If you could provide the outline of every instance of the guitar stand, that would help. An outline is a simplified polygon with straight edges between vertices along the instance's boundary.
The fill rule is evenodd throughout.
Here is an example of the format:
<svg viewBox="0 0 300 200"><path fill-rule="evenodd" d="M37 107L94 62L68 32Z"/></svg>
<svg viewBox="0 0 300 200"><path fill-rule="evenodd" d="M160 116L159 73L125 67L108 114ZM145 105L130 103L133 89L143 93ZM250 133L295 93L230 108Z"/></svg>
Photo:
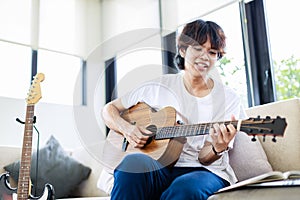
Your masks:
<svg viewBox="0 0 300 200"><path fill-rule="evenodd" d="M37 143L37 148L36 153L37 151L36 164L36 184L35 182L36 187L34 187L34 192L36 197L37 193L37 189L38 181L38 168L39 152L39 147L40 135L38 130L35 125L33 125L34 129L35 129L37 134L38 134ZM24 124L26 123L18 118L16 118L16 121L22 124ZM37 123L36 122L36 116L33 116L33 124Z"/></svg>
<svg viewBox="0 0 300 200"><path fill-rule="evenodd" d="M20 120L19 118L16 118L16 121L22 124L25 124L25 122ZM36 122L36 116L34 116L33 119L33 124L37 123Z"/></svg>

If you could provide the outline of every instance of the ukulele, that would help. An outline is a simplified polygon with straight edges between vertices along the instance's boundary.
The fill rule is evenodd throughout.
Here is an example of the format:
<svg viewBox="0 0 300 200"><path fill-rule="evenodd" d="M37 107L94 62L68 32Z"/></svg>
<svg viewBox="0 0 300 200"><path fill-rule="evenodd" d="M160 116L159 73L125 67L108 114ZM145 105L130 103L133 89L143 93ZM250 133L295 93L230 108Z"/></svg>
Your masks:
<svg viewBox="0 0 300 200"><path fill-rule="evenodd" d="M132 124L145 127L152 132L146 144L143 148L136 148L130 145L122 134L114 131L110 130L104 145L102 158L103 164L107 170L112 172L126 155L132 153L144 153L157 160L164 166L171 166L175 164L181 154L186 137L209 134L210 127L215 123L233 124L238 129L252 136L261 135L265 136L272 135L274 141L276 141L275 136L283 136L287 124L285 119L280 117L274 118L267 117L265 118L250 118L246 120L232 121L219 122L184 125L176 125L176 110L172 107L166 107L158 111L155 110L145 103L141 103L141 102L124 111L121 115L123 119Z"/></svg>
<svg viewBox="0 0 300 200"><path fill-rule="evenodd" d="M44 79L44 74L40 73L35 76L30 88L28 95L26 99L27 104L25 124L21 157L19 173L18 182L17 188L11 188L9 181L9 174L7 173L1 175L0 180L0 197L4 200L12 200L16 199L19 200L38 199L53 200L55 199L54 194L54 189L50 184L46 184L43 194L39 197L35 197L31 195L31 182L30 175L32 152L32 143L34 116L34 106L41 98L41 93L40 84Z"/></svg>

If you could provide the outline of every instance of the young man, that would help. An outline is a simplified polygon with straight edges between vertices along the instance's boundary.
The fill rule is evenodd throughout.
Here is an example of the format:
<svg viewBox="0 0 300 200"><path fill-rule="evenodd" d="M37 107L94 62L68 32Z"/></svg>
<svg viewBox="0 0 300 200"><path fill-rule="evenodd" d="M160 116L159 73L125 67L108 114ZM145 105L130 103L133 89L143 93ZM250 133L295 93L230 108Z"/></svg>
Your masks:
<svg viewBox="0 0 300 200"><path fill-rule="evenodd" d="M164 75L154 80L145 83L123 96L105 105L102 115L107 127L123 134L129 143L136 148L144 148L151 132L144 127L134 125L129 123L120 116L121 112L140 102L144 102L153 108L161 109L167 106L171 106L176 109L177 118L185 124L194 124L235 120L233 116L240 118L245 118L245 114L242 108L238 95L232 90L214 78L209 74L218 59L222 58L226 44L225 35L221 27L215 23L210 21L197 20L186 24L177 42L177 53L175 61L181 73ZM237 130L232 124L214 123L209 130L209 134L191 137L187 137L179 158L174 167L169 168L145 154L131 154L125 157L114 172L114 185L111 195L111 199L129 200L160 199L184 200L191 199L206 199L215 192L220 189L236 182L235 174L229 164L228 151L232 146Z"/></svg>

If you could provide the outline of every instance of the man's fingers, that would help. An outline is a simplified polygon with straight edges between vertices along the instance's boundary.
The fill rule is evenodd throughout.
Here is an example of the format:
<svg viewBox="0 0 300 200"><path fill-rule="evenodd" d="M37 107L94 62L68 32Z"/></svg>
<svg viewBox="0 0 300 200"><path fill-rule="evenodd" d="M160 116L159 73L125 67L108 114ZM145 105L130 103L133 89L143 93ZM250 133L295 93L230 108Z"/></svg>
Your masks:
<svg viewBox="0 0 300 200"><path fill-rule="evenodd" d="M220 130L223 136L228 132L227 128L225 124L222 124L218 127L220 127Z"/></svg>
<svg viewBox="0 0 300 200"><path fill-rule="evenodd" d="M210 128L209 131L209 135L213 138L211 139L216 140L217 135L216 134L214 128Z"/></svg>
<svg viewBox="0 0 300 200"><path fill-rule="evenodd" d="M151 131L149 131L146 129L142 127L135 127L135 129L129 134L127 134L126 138L131 145L136 148L141 148L146 144L148 139L150 137L144 134L152 134Z"/></svg>
<svg viewBox="0 0 300 200"><path fill-rule="evenodd" d="M232 113L231 117L231 121L236 121L236 119L234 115Z"/></svg>
<svg viewBox="0 0 300 200"><path fill-rule="evenodd" d="M236 129L232 124L228 124L230 125L227 125L227 129L228 129L230 134L233 135L236 133Z"/></svg>
<svg viewBox="0 0 300 200"><path fill-rule="evenodd" d="M142 138L140 139L144 138L148 139L149 137L150 136L154 134L155 134L155 132L151 132L151 131L144 127L138 127L139 130L141 134L140 138Z"/></svg>
<svg viewBox="0 0 300 200"><path fill-rule="evenodd" d="M146 141L144 140L142 140L135 136L131 136L127 137L128 142L134 147L136 148L140 148L144 146L146 143Z"/></svg>

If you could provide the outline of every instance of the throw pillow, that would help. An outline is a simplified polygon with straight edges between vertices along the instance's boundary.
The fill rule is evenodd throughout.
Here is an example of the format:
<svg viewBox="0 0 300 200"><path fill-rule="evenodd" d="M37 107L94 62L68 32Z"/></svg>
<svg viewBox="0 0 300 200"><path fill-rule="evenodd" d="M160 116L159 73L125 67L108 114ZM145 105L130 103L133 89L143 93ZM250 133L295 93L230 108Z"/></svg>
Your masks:
<svg viewBox="0 0 300 200"><path fill-rule="evenodd" d="M52 135L45 146L39 151L38 168L38 175L36 180L36 170L37 152L33 153L32 157L31 168L31 177L32 183L37 190L37 196L42 195L46 183L50 183L54 188L56 198L61 198L70 197L72 190L76 188L83 180L87 179L91 171L90 168L83 165L74 159L69 156L64 150L56 139ZM19 175L20 161L17 161L4 167L5 170L9 172L12 178L17 181ZM32 191L36 190L34 187Z"/></svg>
<svg viewBox="0 0 300 200"><path fill-rule="evenodd" d="M229 151L229 156L230 164L234 171L238 180L241 181L272 171L272 168L269 162L260 142L258 139L255 142L251 141L251 137L247 135L247 134L243 132L239 132L236 136L234 142L233 149Z"/></svg>

